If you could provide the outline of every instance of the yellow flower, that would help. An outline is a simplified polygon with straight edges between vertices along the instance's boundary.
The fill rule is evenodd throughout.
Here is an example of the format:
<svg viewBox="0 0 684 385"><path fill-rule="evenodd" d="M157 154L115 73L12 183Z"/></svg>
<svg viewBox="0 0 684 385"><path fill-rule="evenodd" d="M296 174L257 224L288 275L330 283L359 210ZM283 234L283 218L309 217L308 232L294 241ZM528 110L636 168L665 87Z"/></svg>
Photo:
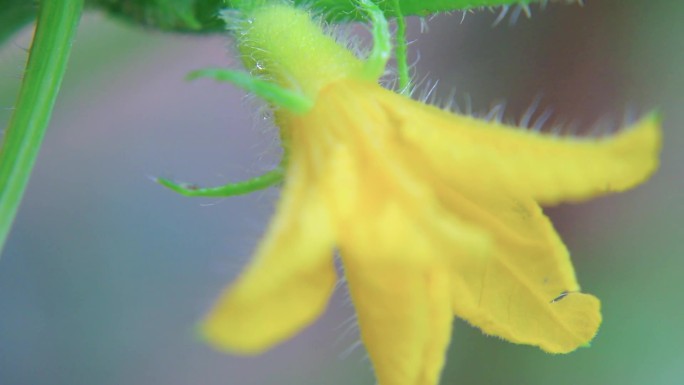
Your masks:
<svg viewBox="0 0 684 385"><path fill-rule="evenodd" d="M238 26L239 45L248 66L256 73L311 101L295 112L280 107L275 114L287 149L286 178L277 212L248 269L224 292L202 325L202 333L213 346L244 354L256 354L288 338L316 320L325 309L337 281L332 252L338 248L361 331L380 385L437 385L451 333L454 313L489 334L517 343L536 345L548 352L565 354L591 341L601 322L599 299L580 291L567 250L538 204L579 201L607 193L625 190L642 182L656 169L660 138L658 118L650 116L610 138L563 138L449 113L379 87L376 64L387 60L381 40L367 62L363 62L324 33L305 11L281 4L245 10L247 20Z"/></svg>

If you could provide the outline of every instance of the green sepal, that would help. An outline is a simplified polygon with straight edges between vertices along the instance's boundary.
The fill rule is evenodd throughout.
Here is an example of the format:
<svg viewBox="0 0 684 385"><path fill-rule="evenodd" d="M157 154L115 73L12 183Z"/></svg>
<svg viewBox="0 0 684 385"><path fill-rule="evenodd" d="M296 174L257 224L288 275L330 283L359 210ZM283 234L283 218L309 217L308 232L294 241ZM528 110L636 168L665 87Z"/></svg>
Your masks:
<svg viewBox="0 0 684 385"><path fill-rule="evenodd" d="M313 101L299 92L290 90L268 81L254 77L247 73L228 69L216 68L208 68L190 72L186 78L190 80L201 78L209 78L219 81L228 82L248 92L251 92L275 106L284 108L295 114L306 114L313 106Z"/></svg>
<svg viewBox="0 0 684 385"><path fill-rule="evenodd" d="M280 166L275 169L248 180L227 184L223 186L204 188L189 184L177 183L165 178L158 178L156 182L169 189L184 196L199 197L225 197L248 194L255 191L262 190L282 182L284 178L284 169Z"/></svg>

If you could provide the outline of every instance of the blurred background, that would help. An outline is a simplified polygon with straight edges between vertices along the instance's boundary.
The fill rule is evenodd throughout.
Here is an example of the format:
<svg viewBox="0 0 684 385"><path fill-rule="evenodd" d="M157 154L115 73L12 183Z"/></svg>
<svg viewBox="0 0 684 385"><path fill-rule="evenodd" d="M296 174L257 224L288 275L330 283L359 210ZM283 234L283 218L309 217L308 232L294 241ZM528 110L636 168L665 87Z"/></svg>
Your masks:
<svg viewBox="0 0 684 385"><path fill-rule="evenodd" d="M92 12L82 22L65 82L34 173L0 265L0 385L54 384L75 385L145 384L300 385L375 384L355 329L348 326L354 310L339 291L324 317L298 336L259 357L238 357L217 353L194 338L193 328L223 287L239 274L266 225L278 192L268 191L227 199L195 199L178 196L153 183L149 177L162 176L212 186L255 175L272 167L278 160L276 132L238 90L208 81L184 82L186 72L208 66L236 66L226 36L187 36L146 31ZM639 115L657 107L664 115L665 140L661 168L649 183L627 193L547 210L571 251L582 287L603 301L604 323L591 348L560 356L490 338L457 319L442 384L684 384L684 224L684 53L684 2L665 0L587 0L585 6L550 5L509 26L509 17L493 28L497 13L454 14L432 18L422 34L419 19L410 20L411 58L421 57L416 67L418 78L439 79L435 98L443 101L454 89L457 100L482 112L505 100L508 118L518 119L538 97L541 110L553 108L553 121L575 123L581 132L609 130L630 114ZM17 90L31 31L26 30L0 50L0 121L7 122Z"/></svg>

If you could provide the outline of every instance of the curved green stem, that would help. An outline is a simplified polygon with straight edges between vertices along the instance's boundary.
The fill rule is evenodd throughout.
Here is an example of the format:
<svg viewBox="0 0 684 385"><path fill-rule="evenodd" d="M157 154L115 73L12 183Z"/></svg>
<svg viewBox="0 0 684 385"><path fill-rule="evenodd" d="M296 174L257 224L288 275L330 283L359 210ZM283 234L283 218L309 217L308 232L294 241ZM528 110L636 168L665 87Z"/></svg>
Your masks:
<svg viewBox="0 0 684 385"><path fill-rule="evenodd" d="M367 13L372 25L373 47L368 57L364 66L364 74L369 80L376 81L382 76L384 72L392 51L391 34L389 30L388 23L381 9L371 0L358 0L359 7Z"/></svg>
<svg viewBox="0 0 684 385"><path fill-rule="evenodd" d="M393 0L394 4L394 10L396 17L396 21L397 29L395 37L395 57L397 65L397 69L399 82L399 89L401 93L408 94L410 90L410 77L408 65L407 53L406 30L406 22L401 10L401 5L399 0Z"/></svg>
<svg viewBox="0 0 684 385"><path fill-rule="evenodd" d="M43 0L40 4L36 28L24 77L17 101L15 110L9 121L0 153L0 250L4 245L34 165L64 75L72 41L83 7L83 0Z"/></svg>

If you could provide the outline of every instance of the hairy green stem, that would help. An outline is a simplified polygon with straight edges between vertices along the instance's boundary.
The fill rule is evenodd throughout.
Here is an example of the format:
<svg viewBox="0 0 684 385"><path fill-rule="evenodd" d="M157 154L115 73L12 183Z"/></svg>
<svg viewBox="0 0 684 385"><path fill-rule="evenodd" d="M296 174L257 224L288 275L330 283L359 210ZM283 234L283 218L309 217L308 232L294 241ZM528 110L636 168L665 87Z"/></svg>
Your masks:
<svg viewBox="0 0 684 385"><path fill-rule="evenodd" d="M24 77L15 108L5 132L4 141L0 150L0 251L4 245L23 195L42 142L65 71L72 43L83 8L83 0L41 0L35 32Z"/></svg>

